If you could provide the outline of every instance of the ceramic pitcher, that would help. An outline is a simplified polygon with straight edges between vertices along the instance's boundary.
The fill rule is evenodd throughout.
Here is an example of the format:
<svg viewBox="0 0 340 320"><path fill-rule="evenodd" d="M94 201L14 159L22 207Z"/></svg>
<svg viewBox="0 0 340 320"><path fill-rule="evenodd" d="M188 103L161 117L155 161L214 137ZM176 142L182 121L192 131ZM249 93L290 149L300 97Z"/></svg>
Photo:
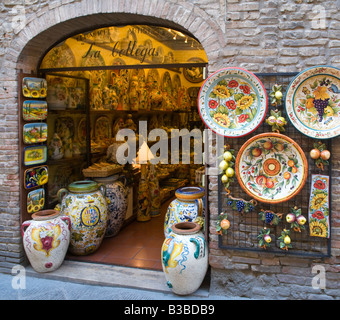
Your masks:
<svg viewBox="0 0 340 320"><path fill-rule="evenodd" d="M204 196L205 192L204 188L196 187L182 187L184 188L177 189L175 195L176 199L171 202L168 208L165 217L164 228L165 238L169 235L171 231L171 226L176 223L188 221L193 222L199 217L203 217L204 207Z"/></svg>
<svg viewBox="0 0 340 320"><path fill-rule="evenodd" d="M201 227L199 224L192 222L181 222L172 226L172 231L165 240L162 247L161 252L162 265L168 287L176 294L181 295L187 295L192 293L199 289L203 281L208 268L208 250L203 233L201 231Z"/></svg>
<svg viewBox="0 0 340 320"><path fill-rule="evenodd" d="M71 183L66 190L65 188L59 190L57 195L61 204L61 212L70 218L71 222L71 237L69 249L70 252L75 255L87 255L97 250L101 244L105 234L108 220L108 208L107 201L105 197L106 191L106 187L95 182L85 180L87 181L79 181Z"/></svg>
<svg viewBox="0 0 340 320"><path fill-rule="evenodd" d="M106 196L109 200L108 207L108 225L106 230L105 237L112 237L118 234L125 220L127 209L128 202L127 201L128 193L128 189L126 186L126 180L124 176L124 182L120 181L119 175L114 175L109 177L103 178L94 178L95 181L106 186Z"/></svg>
<svg viewBox="0 0 340 320"><path fill-rule="evenodd" d="M58 269L63 262L70 242L70 230L71 222L69 218L70 217L62 216L60 212L55 210L44 210L32 214L32 219L24 222L21 227L21 231L23 239L23 244L25 252L30 263L34 270L41 273L54 271L54 270Z"/></svg>

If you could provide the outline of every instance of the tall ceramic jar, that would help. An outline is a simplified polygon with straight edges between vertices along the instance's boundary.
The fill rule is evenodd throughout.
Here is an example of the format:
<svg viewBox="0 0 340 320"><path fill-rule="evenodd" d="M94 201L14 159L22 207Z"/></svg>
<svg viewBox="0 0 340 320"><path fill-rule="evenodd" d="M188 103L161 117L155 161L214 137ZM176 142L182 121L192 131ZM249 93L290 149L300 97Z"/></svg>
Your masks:
<svg viewBox="0 0 340 320"><path fill-rule="evenodd" d="M112 237L118 234L125 220L127 209L128 202L127 201L128 193L128 189L126 186L126 179L124 178L125 181L123 182L119 180L119 175L114 175L109 177L103 178L94 178L94 182L95 181L106 186L106 196L109 200L108 207L108 223L105 235L105 237Z"/></svg>
<svg viewBox="0 0 340 320"><path fill-rule="evenodd" d="M172 225L176 223L188 221L193 223L199 217L203 217L204 207L204 201L203 199L205 192L204 188L196 187L182 187L184 188L177 189L175 195L176 199L171 202L168 208L165 216L164 227L165 238L170 234Z"/></svg>
<svg viewBox="0 0 340 320"><path fill-rule="evenodd" d="M71 237L69 249L70 252L75 255L87 255L97 250L101 244L106 231L108 218L108 208L107 201L105 197L106 187L95 182L85 180L87 181L79 181L71 183L67 189L63 188L58 191L58 197L61 203L61 212L69 217L71 221Z"/></svg>
<svg viewBox="0 0 340 320"><path fill-rule="evenodd" d="M24 222L21 227L21 231L23 239L23 244L25 252L34 270L41 273L54 271L54 270L58 269L63 262L70 243L70 232L71 222L69 218L65 216L62 216L60 212L55 210L44 210L32 214L32 219Z"/></svg>
<svg viewBox="0 0 340 320"><path fill-rule="evenodd" d="M186 295L194 293L201 286L208 268L208 250L203 233L201 231L201 227L199 224L192 222L182 222L173 225L171 234L164 241L161 252L162 265L168 287L171 288L174 293L180 295Z"/></svg>

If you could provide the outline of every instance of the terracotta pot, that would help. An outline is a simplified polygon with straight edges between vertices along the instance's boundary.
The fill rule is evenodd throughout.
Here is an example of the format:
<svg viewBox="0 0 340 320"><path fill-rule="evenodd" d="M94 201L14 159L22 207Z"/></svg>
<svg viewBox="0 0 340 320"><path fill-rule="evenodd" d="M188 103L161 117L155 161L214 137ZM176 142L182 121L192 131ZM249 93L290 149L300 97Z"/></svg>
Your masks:
<svg viewBox="0 0 340 320"><path fill-rule="evenodd" d="M71 221L71 237L69 251L75 255L87 255L97 250L101 244L106 231L108 219L108 208L107 201L105 197L106 189L105 185L99 185L93 181L77 181L69 185L67 189L63 188L58 191L58 197L61 203L61 212L69 217Z"/></svg>
<svg viewBox="0 0 340 320"><path fill-rule="evenodd" d="M102 178L93 178L98 183L104 184L106 187L106 196L109 200L108 209L108 223L105 235L105 237L112 237L118 234L125 220L127 209L127 203L128 189L126 186L126 178L124 183L119 180L119 175Z"/></svg>
<svg viewBox="0 0 340 320"><path fill-rule="evenodd" d="M176 199L171 202L168 208L165 217L164 228L165 238L169 235L171 231L171 226L176 223L188 221L190 222L202 216L204 211L204 200L203 200L205 192L204 188L196 187L184 187L177 190L175 194Z"/></svg>
<svg viewBox="0 0 340 320"><path fill-rule="evenodd" d="M55 210L44 210L32 214L33 220L29 220L24 222L21 227L21 231L23 239L23 244L25 252L34 270L38 272L50 272L58 269L63 262L70 242L70 230L71 222L69 218L65 216L62 216L60 212Z"/></svg>
<svg viewBox="0 0 340 320"><path fill-rule="evenodd" d="M174 293L180 295L187 295L192 293L199 289L203 281L208 268L208 250L203 233L201 231L201 226L196 223L190 222L183 222L172 225L172 232L164 241L161 251L162 265L168 287L171 288Z"/></svg>

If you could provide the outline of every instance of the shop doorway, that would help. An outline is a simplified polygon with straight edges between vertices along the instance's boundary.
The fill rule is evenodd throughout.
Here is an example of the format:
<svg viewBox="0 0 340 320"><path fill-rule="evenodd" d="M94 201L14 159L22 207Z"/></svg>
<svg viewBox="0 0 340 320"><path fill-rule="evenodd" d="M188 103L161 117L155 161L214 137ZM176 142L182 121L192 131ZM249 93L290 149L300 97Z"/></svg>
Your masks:
<svg viewBox="0 0 340 320"><path fill-rule="evenodd" d="M127 206L122 227L114 237L106 237L98 250L86 256L76 256L69 254L66 259L112 264L157 270L161 270L160 250L164 237L163 227L165 214L169 204L174 198L175 190L186 185L202 185L202 173L203 163L165 163L156 166L159 189L160 206L158 215L145 222L138 221L138 193L140 178L140 166L132 164L120 165L112 152L110 155L108 151L115 142L115 137L119 129L126 128L133 130L138 135L140 121L146 121L149 131L158 127L168 133L171 129L199 129L203 132L204 127L197 110L197 96L206 72L207 58L203 49L197 40L182 32L170 28L142 25L131 25L127 26L110 27L87 31L68 38L50 49L42 59L39 68L39 76L47 79L49 96L47 100L49 108L47 120L48 134L49 158L47 163L49 170L49 181L46 187L46 208L54 208L60 200L57 195L57 191L75 181L86 179L104 178L99 176L84 175L84 170L94 165L117 164L117 171L113 174L124 183L127 193ZM132 95L133 81L138 89L142 88L154 98L145 101ZM53 148L52 139L63 142L63 151ZM27 212L27 206L23 205L23 211ZM65 129L69 136L65 138Z"/></svg>

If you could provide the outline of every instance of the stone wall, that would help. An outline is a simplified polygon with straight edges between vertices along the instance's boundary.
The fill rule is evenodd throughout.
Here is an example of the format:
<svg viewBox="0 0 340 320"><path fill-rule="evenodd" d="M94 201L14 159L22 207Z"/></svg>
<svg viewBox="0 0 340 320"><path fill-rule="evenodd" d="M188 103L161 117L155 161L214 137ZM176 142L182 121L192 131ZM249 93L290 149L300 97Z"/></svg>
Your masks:
<svg viewBox="0 0 340 320"><path fill-rule="evenodd" d="M50 46L67 35L87 27L92 28L113 23L147 23L177 27L187 30L201 42L208 55L210 73L227 66L239 66L254 72L297 72L314 65L327 64L340 67L340 1L298 0L263 0L257 1L235 0L55 0L3 0L0 4L0 189L0 272L10 272L12 266L24 260L20 231L19 159L18 148L18 132L17 75L20 69L26 72L36 69L39 59ZM210 216L210 264L212 268L212 291L236 297L279 298L339 298L340 273L340 190L338 182L340 174L340 147L338 138L334 140L332 162L333 166L332 239L332 254L330 258L320 260L246 252L239 252L219 250L214 228L217 216L217 176L211 176L209 186ZM313 277L312 268L315 264L325 266L327 273L326 289L312 289L311 282Z"/></svg>

